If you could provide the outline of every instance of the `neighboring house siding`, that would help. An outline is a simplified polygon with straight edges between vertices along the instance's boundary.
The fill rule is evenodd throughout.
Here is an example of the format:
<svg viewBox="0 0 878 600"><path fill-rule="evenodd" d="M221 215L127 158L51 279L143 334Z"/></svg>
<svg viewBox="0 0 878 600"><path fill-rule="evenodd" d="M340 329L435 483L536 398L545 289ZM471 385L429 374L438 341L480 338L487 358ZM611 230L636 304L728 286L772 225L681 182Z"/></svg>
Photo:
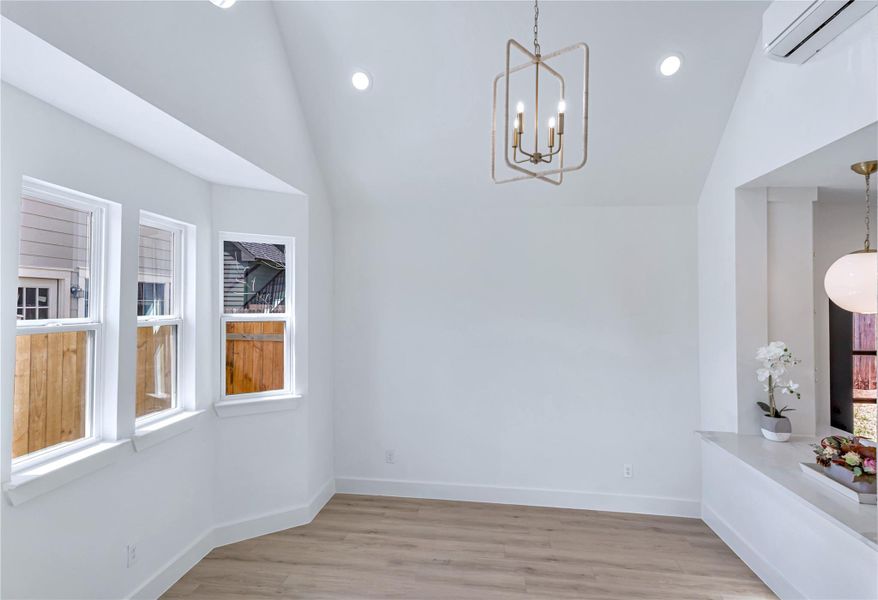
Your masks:
<svg viewBox="0 0 878 600"><path fill-rule="evenodd" d="M70 286L87 287L88 265L89 215L84 212L24 197L21 202L20 250L19 258L20 276L29 280L43 278L58 282L58 301L61 306L69 306L69 312L64 316L77 317L84 308L83 302L62 297L70 294ZM168 235L155 229L156 236L142 236L140 242L140 280L161 283L169 282L173 271L173 250L169 241L160 237Z"/></svg>
<svg viewBox="0 0 878 600"><path fill-rule="evenodd" d="M162 282L169 281L173 273L173 252L172 243L167 232L142 225L139 249L139 266L140 280L158 281Z"/></svg>
<svg viewBox="0 0 878 600"><path fill-rule="evenodd" d="M261 310L266 304L272 306L279 300L283 300L284 292L283 262L285 257L282 248L274 245L248 242L230 242L224 243L224 305L227 313L242 312L248 309Z"/></svg>
<svg viewBox="0 0 878 600"><path fill-rule="evenodd" d="M72 272L87 268L88 215L80 211L23 198L22 204L20 248L20 267L66 270Z"/></svg>
<svg viewBox="0 0 878 600"><path fill-rule="evenodd" d="M227 246L224 252L224 303L226 312L238 312L243 307L244 301L244 280L246 272L246 266L240 261L248 259L248 257L240 255L241 250L237 248L232 251Z"/></svg>

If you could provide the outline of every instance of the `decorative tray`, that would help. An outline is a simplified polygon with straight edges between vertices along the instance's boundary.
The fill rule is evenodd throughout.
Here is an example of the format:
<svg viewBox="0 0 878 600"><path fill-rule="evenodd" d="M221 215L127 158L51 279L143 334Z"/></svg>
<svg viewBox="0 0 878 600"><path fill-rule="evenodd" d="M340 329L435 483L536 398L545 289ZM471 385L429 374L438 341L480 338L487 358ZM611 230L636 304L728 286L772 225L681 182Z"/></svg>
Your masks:
<svg viewBox="0 0 878 600"><path fill-rule="evenodd" d="M814 463L799 463L804 474L843 495L862 504L870 504L875 505L878 501L878 495L875 491L867 492L863 492L856 489L852 485L838 480L829 476L827 468Z"/></svg>

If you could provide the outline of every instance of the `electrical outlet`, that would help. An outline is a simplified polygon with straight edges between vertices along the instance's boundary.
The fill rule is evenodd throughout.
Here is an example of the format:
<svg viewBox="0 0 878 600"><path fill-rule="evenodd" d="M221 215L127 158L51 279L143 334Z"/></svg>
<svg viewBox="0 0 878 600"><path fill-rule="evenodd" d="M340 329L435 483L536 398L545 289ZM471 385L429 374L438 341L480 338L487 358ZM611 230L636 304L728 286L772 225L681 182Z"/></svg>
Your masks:
<svg viewBox="0 0 878 600"><path fill-rule="evenodd" d="M394 464L395 462L395 450L391 449L387 449L386 451L385 449L385 463L390 464Z"/></svg>
<svg viewBox="0 0 878 600"><path fill-rule="evenodd" d="M131 568L136 564L137 560L136 544L132 543L127 546L127 568Z"/></svg>
<svg viewBox="0 0 878 600"><path fill-rule="evenodd" d="M633 477L633 466L630 464L624 464L623 467L623 475L625 478L629 478Z"/></svg>

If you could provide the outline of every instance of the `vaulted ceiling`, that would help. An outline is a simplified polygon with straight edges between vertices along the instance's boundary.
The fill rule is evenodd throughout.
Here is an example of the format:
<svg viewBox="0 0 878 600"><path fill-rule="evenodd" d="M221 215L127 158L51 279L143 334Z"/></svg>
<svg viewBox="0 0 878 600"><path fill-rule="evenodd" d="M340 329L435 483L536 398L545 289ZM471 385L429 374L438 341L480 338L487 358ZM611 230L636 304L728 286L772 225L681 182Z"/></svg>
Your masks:
<svg viewBox="0 0 878 600"><path fill-rule="evenodd" d="M533 14L530 2L241 2L225 11L203 0L184 2L4 2L2 13L141 97L280 176L303 160L275 138L295 129L283 109L292 104L278 70L290 67L306 117L311 140L334 204L343 207L390 203L411 206L537 203L600 205L651 204L695 204L759 34L764 2L732 1L690 2L542 2L539 37L545 52L584 40L591 48L589 160L585 168L568 176L561 188L533 181L494 186L490 178L491 89L494 76L503 69L505 41L512 36L526 44L532 39ZM684 55L682 70L667 79L657 73L659 59L672 51ZM349 79L356 68L370 72L375 85L366 93L355 92ZM242 69L247 81L225 81L226 71L215 65L232 61ZM268 42L276 20L289 61ZM220 53L204 40L227 40ZM244 126L253 132L245 141L239 133Z"/></svg>
<svg viewBox="0 0 878 600"><path fill-rule="evenodd" d="M477 202L523 203L533 200L594 205L696 203L759 32L764 2L543 2L540 14L540 39L544 53L583 40L591 49L589 162L584 170L571 174L560 188L533 181L496 186L490 181L490 139L493 77L503 68L505 41L511 36L530 46L533 23L532 4L524 2L276 2L275 8L318 155L334 201L341 206L374 203L450 205ZM677 75L666 79L656 72L659 59L673 51L683 54L684 65ZM366 93L355 92L350 83L351 72L363 68L374 77L374 86Z"/></svg>

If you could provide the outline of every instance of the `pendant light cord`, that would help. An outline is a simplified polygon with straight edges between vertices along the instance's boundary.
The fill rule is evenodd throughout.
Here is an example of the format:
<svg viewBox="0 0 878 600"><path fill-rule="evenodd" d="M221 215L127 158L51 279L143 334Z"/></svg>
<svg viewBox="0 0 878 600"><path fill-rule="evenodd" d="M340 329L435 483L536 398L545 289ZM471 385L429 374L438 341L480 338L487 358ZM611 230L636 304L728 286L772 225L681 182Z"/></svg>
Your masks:
<svg viewBox="0 0 878 600"><path fill-rule="evenodd" d="M541 55L541 51L540 46L538 40L538 23L539 13L538 0L534 0L534 25L533 29L534 37L534 54L539 57Z"/></svg>
<svg viewBox="0 0 878 600"><path fill-rule="evenodd" d="M865 238L864 247L867 252L870 248L870 173L865 174L866 180L866 187L865 202L866 206L865 217L866 234Z"/></svg>

